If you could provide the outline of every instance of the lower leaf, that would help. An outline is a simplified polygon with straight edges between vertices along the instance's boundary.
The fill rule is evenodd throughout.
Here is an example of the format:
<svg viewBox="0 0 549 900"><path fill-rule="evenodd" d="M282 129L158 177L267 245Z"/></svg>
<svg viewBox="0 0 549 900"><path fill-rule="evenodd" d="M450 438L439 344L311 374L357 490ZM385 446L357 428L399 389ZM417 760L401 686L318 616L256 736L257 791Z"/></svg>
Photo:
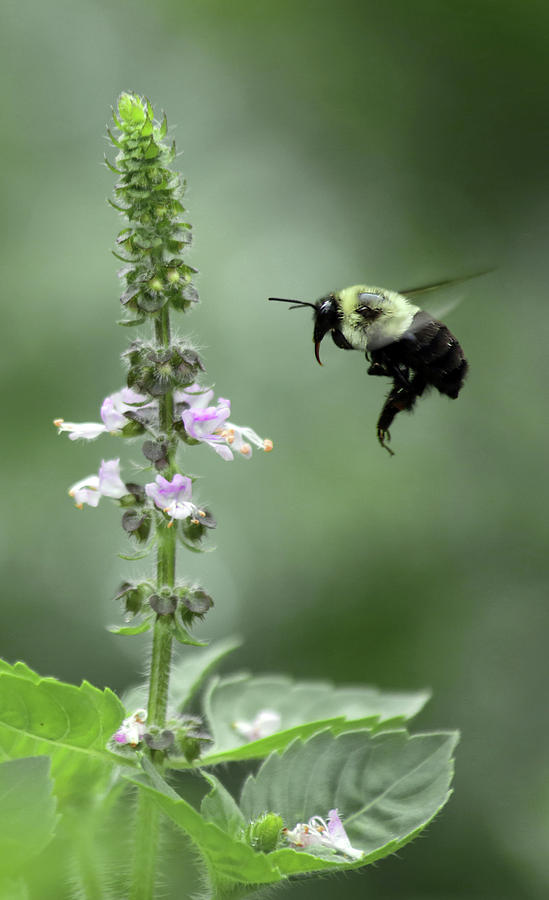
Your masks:
<svg viewBox="0 0 549 900"><path fill-rule="evenodd" d="M272 884L280 881L282 877L281 872L270 862L270 855L257 852L242 839L230 834L217 825L207 820L168 785L145 757L142 762L147 775L129 778L139 789L148 792L167 816L191 838L203 857L211 880L219 889L213 896L224 896L228 891L241 890L238 885Z"/></svg>

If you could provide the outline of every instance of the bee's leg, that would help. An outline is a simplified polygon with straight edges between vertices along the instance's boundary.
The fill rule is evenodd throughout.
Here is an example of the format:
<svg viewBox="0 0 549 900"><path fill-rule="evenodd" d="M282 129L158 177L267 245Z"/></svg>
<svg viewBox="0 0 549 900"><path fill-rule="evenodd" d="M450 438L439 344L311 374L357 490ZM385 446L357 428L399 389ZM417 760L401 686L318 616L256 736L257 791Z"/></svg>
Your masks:
<svg viewBox="0 0 549 900"><path fill-rule="evenodd" d="M394 385L385 402L378 420L376 428L379 443L393 456L394 452L389 447L386 441L390 441L390 434L389 429L395 417L402 408L402 403L401 396L405 394L402 388Z"/></svg>
<svg viewBox="0 0 549 900"><path fill-rule="evenodd" d="M411 382L407 382L407 386L403 387L396 383L396 379L383 407L377 423L377 435L380 443L391 455L395 454L388 446L386 442L390 440L389 428L397 414L402 411L411 411L417 399L423 392L426 386L425 378L416 374Z"/></svg>
<svg viewBox="0 0 549 900"><path fill-rule="evenodd" d="M367 375L381 376L385 376L389 375L385 367L378 362L372 362L367 371Z"/></svg>
<svg viewBox="0 0 549 900"><path fill-rule="evenodd" d="M385 367L388 375L393 379L394 385L396 388L397 383L405 390L409 390L411 385L409 375L409 367L403 364L404 363L396 362L390 358L385 361Z"/></svg>
<svg viewBox="0 0 549 900"><path fill-rule="evenodd" d="M368 369L368 374L378 376L387 376L392 378L395 384L399 382L404 389L408 389L410 385L409 375L409 371L408 367L397 363L383 355L378 354L373 360ZM365 358L369 361L368 353Z"/></svg>
<svg viewBox="0 0 549 900"><path fill-rule="evenodd" d="M337 347L341 349L351 350L354 349L352 345L347 340L339 329L332 329L331 334L333 340Z"/></svg>

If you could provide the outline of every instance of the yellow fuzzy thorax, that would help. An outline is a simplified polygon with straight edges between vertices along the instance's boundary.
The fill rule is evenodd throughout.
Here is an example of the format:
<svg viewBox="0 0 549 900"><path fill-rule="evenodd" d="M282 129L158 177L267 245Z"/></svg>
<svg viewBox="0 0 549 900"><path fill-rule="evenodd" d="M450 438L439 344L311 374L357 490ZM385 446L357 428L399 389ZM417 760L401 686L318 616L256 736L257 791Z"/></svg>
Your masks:
<svg viewBox="0 0 549 900"><path fill-rule="evenodd" d="M407 299L397 292L376 286L368 285L353 285L342 290L339 294L339 298L342 310L345 315L351 315L355 311L358 301L358 295L361 293L370 293L379 295L380 299L380 306L383 305L387 315L391 315L400 314L411 305Z"/></svg>
<svg viewBox="0 0 549 900"><path fill-rule="evenodd" d="M395 291L369 285L354 285L340 291L336 296L343 314L342 332L352 345L358 349L371 349L374 344L391 342L399 339L402 334L410 325L415 314L419 308L411 303L402 295ZM365 322L364 317L356 310L360 302L358 298L360 293L375 294L379 298L379 302L373 300L367 305L382 310L383 316L371 323Z"/></svg>

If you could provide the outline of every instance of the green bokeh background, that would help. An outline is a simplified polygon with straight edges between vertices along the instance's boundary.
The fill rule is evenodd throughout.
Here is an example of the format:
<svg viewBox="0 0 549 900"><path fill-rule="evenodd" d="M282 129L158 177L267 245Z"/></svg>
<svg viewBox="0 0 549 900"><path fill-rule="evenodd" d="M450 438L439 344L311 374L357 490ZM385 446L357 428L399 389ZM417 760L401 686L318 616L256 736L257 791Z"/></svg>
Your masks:
<svg viewBox="0 0 549 900"><path fill-rule="evenodd" d="M11 661L21 657L44 674L124 689L146 668L147 640L114 638L103 629L119 616L110 599L124 573L145 571L145 563L121 563L116 554L126 546L114 507L74 511L65 487L96 469L101 457L139 458L138 445L126 451L111 437L84 446L56 436L51 419L96 420L101 399L123 384L118 358L129 334L113 324L119 314L116 263L109 251L119 222L105 202L113 177L101 164L109 107L124 88L146 94L169 115L190 187L187 195L202 304L185 322L199 343L218 392L232 399L234 419L275 440L275 452L228 465L204 446L189 452L189 468L206 476L200 493L217 514L216 553L184 560L180 569L205 583L217 605L201 632L212 639L238 631L246 640L233 666L398 689L431 686L435 696L417 726L461 728L454 799L425 837L378 866L341 880L306 881L278 892L281 898L371 897L380 900L514 900L546 898L549 886L549 766L547 704L547 426L548 390L546 277L549 215L547 4L533 0L343 0L338 3L242 0L95 2L5 0L2 15L2 237L0 248L3 295L2 389L4 474L1 537L4 599L0 611L1 653ZM493 266L497 272L469 285L466 301L448 319L470 359L471 375L457 404L433 395L393 426L393 460L376 444L374 426L386 390L380 379L368 379L363 359L325 344L323 370L313 360L310 316L265 303L269 295L312 298L362 280L397 288ZM174 885L182 853L171 836L167 866Z"/></svg>

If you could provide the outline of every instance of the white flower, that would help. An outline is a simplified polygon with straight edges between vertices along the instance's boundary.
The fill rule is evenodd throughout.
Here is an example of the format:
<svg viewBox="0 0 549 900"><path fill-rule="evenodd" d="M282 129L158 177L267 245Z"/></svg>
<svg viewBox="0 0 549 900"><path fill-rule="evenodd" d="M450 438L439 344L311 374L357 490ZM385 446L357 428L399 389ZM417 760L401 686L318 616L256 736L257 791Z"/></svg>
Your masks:
<svg viewBox="0 0 549 900"><path fill-rule="evenodd" d="M291 830L286 828L282 830L286 839L294 849L325 848L341 854L355 860L360 859L363 855L363 851L357 849L352 846L336 809L331 809L328 814L328 822L319 816L314 816L305 824L299 823Z"/></svg>
<svg viewBox="0 0 549 900"><path fill-rule="evenodd" d="M91 475L74 484L69 490L69 496L73 497L78 508L82 508L84 503L96 508L102 496L118 499L128 493L127 489L120 477L119 459L102 461L98 475Z"/></svg>
<svg viewBox="0 0 549 900"><path fill-rule="evenodd" d="M212 389L201 394L194 384L188 391L184 399L188 406L181 414L186 433L193 439L208 444L226 461L234 460L233 450L239 453L245 458L250 458L252 454L252 444L267 452L273 450L273 442L269 439L262 439L251 428L239 426L227 421L231 408L230 400L219 397L216 405L209 405L213 397Z"/></svg>
<svg viewBox="0 0 549 900"><path fill-rule="evenodd" d="M263 439L254 431L248 427L243 427L227 421L221 431L221 435L232 449L238 452L245 458L251 458L252 454L252 444L266 452L270 452L273 448L273 442L269 439Z"/></svg>
<svg viewBox="0 0 549 900"><path fill-rule="evenodd" d="M123 413L134 409L135 405L144 403L147 398L129 388L125 388L120 391L106 397L102 404L100 412L102 423L78 423L66 422L62 419L55 419L54 424L58 429L58 433L67 432L71 440L76 440L80 438L87 440L93 440L103 433L109 432L113 434L119 433L128 422L128 420Z"/></svg>
<svg viewBox="0 0 549 900"><path fill-rule="evenodd" d="M195 383L184 389L178 389L174 391L174 401L178 403L184 403L190 408L204 408L208 406L214 395L214 391L203 387Z"/></svg>
<svg viewBox="0 0 549 900"><path fill-rule="evenodd" d="M278 712L268 709L260 711L256 716L252 722L240 720L234 722L233 727L239 734L243 738L248 741L253 741L270 736L279 730L281 722L281 718Z"/></svg>
<svg viewBox="0 0 549 900"><path fill-rule="evenodd" d="M119 744L128 744L132 747L137 746L141 741L146 730L147 711L144 709L137 709L134 713L124 720L118 730L112 737L113 741Z"/></svg>
<svg viewBox="0 0 549 900"><path fill-rule="evenodd" d="M68 422L59 418L54 420L53 424L57 427L59 433L68 432L70 440L76 440L80 438L87 440L92 440L96 438L101 434L107 431L105 425L100 423L76 423Z"/></svg>
<svg viewBox="0 0 549 900"><path fill-rule="evenodd" d="M195 514L204 514L191 502L192 492L192 482L190 478L177 473L173 477L171 481L160 475L156 476L155 482L145 484L145 493L152 499L156 506L169 515L171 519L183 519Z"/></svg>
<svg viewBox="0 0 549 900"><path fill-rule="evenodd" d="M205 406L200 402L184 410L182 414L182 419L185 430L192 439L206 443L210 446L225 460L232 460L233 456L224 439L221 432L224 423L230 414L230 402L219 399L217 406ZM204 397L210 399L213 392L208 392Z"/></svg>

